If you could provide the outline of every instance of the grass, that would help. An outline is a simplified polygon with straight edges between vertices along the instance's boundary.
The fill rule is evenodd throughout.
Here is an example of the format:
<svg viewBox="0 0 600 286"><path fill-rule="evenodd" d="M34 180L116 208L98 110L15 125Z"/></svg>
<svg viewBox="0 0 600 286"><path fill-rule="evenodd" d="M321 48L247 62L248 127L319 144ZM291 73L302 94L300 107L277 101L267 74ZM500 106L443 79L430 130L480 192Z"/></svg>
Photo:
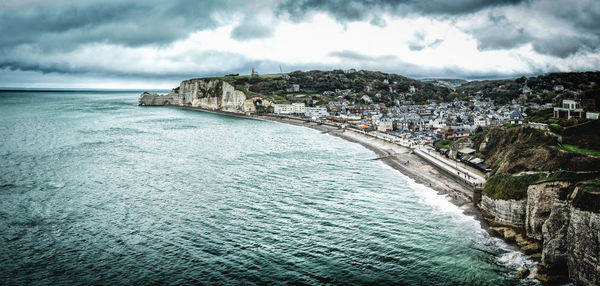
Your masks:
<svg viewBox="0 0 600 286"><path fill-rule="evenodd" d="M579 189L581 189L587 192L592 193L596 193L600 194L600 178L595 178L597 179L590 180L583 182Z"/></svg>
<svg viewBox="0 0 600 286"><path fill-rule="evenodd" d="M441 140L436 142L435 142L434 146L437 148L444 149L450 149L453 144L453 142L449 140Z"/></svg>
<svg viewBox="0 0 600 286"><path fill-rule="evenodd" d="M600 151L587 149L581 148L580 147L568 144L562 144L557 147L558 149L566 151L585 155L600 156Z"/></svg>
<svg viewBox="0 0 600 286"><path fill-rule="evenodd" d="M582 192L578 192L575 198L573 198L573 205L578 208L585 211L589 211L597 213L600 213L600 177L595 179L586 181L582 183L579 187Z"/></svg>
<svg viewBox="0 0 600 286"><path fill-rule="evenodd" d="M555 181L572 181L577 180L578 176L576 172L564 170L560 170L549 174L548 175L544 180Z"/></svg>
<svg viewBox="0 0 600 286"><path fill-rule="evenodd" d="M273 94L271 95L266 95L253 92L249 90L248 91L249 85L247 84L243 85L237 85L234 87L236 90L240 90L245 93L246 97L248 98L257 97L255 96L266 98L271 100L275 103L288 103L287 99L281 96Z"/></svg>
<svg viewBox="0 0 600 286"><path fill-rule="evenodd" d="M508 174L497 174L499 175L492 176L486 183L484 187L483 193L493 199L512 200L519 200L527 197L527 189L529 185L544 178L545 174L530 174L517 176L513 176Z"/></svg>

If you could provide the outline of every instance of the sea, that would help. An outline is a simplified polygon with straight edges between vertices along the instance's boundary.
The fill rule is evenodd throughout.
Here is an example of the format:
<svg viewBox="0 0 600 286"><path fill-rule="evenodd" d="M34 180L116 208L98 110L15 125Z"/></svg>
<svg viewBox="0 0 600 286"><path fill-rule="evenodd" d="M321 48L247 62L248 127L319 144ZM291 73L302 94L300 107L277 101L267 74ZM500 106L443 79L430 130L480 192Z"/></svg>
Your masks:
<svg viewBox="0 0 600 286"><path fill-rule="evenodd" d="M168 107L143 107L136 104L141 91L13 90L0 93L0 285L249 285L260 284L345 285L535 285L535 280L520 280L513 278L519 269L536 267L534 262L497 238L491 237L474 218L468 216L433 190L414 181L376 159L376 154L357 144L307 128L271 122Z"/></svg>

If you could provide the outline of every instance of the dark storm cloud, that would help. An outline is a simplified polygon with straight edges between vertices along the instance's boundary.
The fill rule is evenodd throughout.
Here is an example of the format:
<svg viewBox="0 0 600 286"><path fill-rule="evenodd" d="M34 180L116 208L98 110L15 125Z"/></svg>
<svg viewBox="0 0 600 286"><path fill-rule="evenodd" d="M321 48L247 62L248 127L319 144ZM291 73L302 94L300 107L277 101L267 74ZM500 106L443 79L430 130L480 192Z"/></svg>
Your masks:
<svg viewBox="0 0 600 286"><path fill-rule="evenodd" d="M532 38L525 30L523 27L519 27L514 24L509 22L507 18L503 15L496 16L489 12L488 17L489 20L486 25L478 25L467 31L472 34L477 41L479 50L486 50L509 49L515 48L530 42Z"/></svg>
<svg viewBox="0 0 600 286"><path fill-rule="evenodd" d="M479 50L510 50L529 45L538 53L563 58L571 56L596 54L600 52L600 0L563 1L439 0L428 1L406 0L326 0L276 0L257 3L244 0L173 0L169 1L153 0L142 1L92 0L85 1L57 0L50 1L0 0L0 40L0 69L4 71L25 71L74 75L81 74L132 77L156 77L185 78L193 76L210 76L228 73L248 73L253 67L263 72L278 71L281 63L285 69L310 69L359 68L401 73L410 76L467 76L492 77L505 76L492 69L488 72L475 71L457 67L424 68L401 60L401 55L374 56L351 51L352 47L337 47L338 51L329 53L329 57L339 60L342 66L330 66L317 62L300 62L288 67L283 63L246 57L243 52L207 51L216 45L201 46L212 39L199 39L198 47L179 53L168 46L176 41L188 38L190 34L237 23L228 37L241 42L273 37L279 21L307 22L315 13L325 13L343 24L356 21L368 22L383 29L395 18L418 17L440 20L443 24L470 34L477 42ZM412 52L439 46L444 40L417 32L412 39L400 39ZM530 70L545 72L556 70L556 66L532 60ZM531 25L542 19L550 33L537 34ZM471 18L484 19L476 25L457 26L457 23ZM511 12L524 11L531 21L522 21ZM156 66L143 65L146 58ZM322 47L327 51L336 47ZM420 27L410 27L418 32ZM314 44L307 41L299 44Z"/></svg>
<svg viewBox="0 0 600 286"><path fill-rule="evenodd" d="M497 50L518 48L523 45L531 43L536 52L562 58L566 58L579 52L597 51L600 43L600 1L522 1L518 0L510 1L482 1L478 0L446 1L439 0L431 1L396 0L333 0L329 1L315 0L288 0L277 6L276 13L280 15L288 15L292 20L300 22L315 13L322 12L329 14L339 22L368 21L375 25L382 27L385 22L381 19L382 15L399 16L412 15L455 19L465 15L487 9L494 12L498 8L521 5L523 9L532 9L531 17L555 17L560 21L564 21L570 24L576 31L578 35L558 36L550 38L545 38L531 33L530 27L520 26L510 22L504 15L489 13L489 21L482 25L467 30L477 40L479 50ZM409 50L418 51L428 47L426 43L414 41L409 44ZM559 27L552 26L547 29L554 29L560 35Z"/></svg>
<svg viewBox="0 0 600 286"><path fill-rule="evenodd" d="M549 22L559 22L568 23L572 31L564 31L565 27L550 24L547 28L552 32L550 36L541 36L534 33L526 26L519 26L519 23L513 23L504 15L493 15L491 11L488 15L489 19L486 25L482 25L468 30L477 41L479 50L503 50L516 48L530 43L536 52L562 58L566 58L577 53L597 52L600 45L600 22L596 19L600 19L600 1L578 1L574 2L564 1L539 2L526 8L532 9L531 17L542 17ZM535 16L534 12L542 12Z"/></svg>
<svg viewBox="0 0 600 286"><path fill-rule="evenodd" d="M255 17L248 15L246 15L240 24L233 29L230 36L234 39L239 41L255 39L271 37L273 35L275 26L263 23L262 23Z"/></svg>
<svg viewBox="0 0 600 286"><path fill-rule="evenodd" d="M70 61L68 54L64 55L55 55L51 61L45 60L41 60L35 57L27 58L22 57L14 60L4 60L0 59L0 69L18 71L35 71L43 73L74 74L86 74L105 75L129 77L145 77L150 78L154 77L171 78L182 78L206 75L224 74L231 73L232 70L243 70L247 73L252 67L261 64L261 61L252 60L240 54L215 50L210 50L206 51L194 51L187 53L185 58L178 58L170 59L176 64L181 64L182 68L175 70L166 70L161 68L153 69L138 69L133 62L127 62L131 66L117 67L111 64L101 66L94 64L87 64L83 63L75 64ZM198 66L206 66L201 72L196 67ZM215 59L219 59L218 64L211 63ZM184 65L188 62L192 62L195 65Z"/></svg>
<svg viewBox="0 0 600 286"><path fill-rule="evenodd" d="M464 0L458 1L436 0L431 1L411 0L333 0L329 1L317 0L288 0L277 6L277 14L288 14L294 21L300 21L315 12L324 12L329 14L341 22L360 21L379 17L384 12L397 15L415 14L422 15L461 15L479 11L486 8L499 6L516 4L525 1L515 0Z"/></svg>
<svg viewBox="0 0 600 286"><path fill-rule="evenodd" d="M545 53L561 57L566 57L579 52L600 52L600 1L591 0L593 1L564 1L554 5L542 2L547 5L543 7L560 20L570 23L575 33L570 35L541 39L533 43L534 49L541 53Z"/></svg>
<svg viewBox="0 0 600 286"><path fill-rule="evenodd" d="M427 42L425 38L426 36L424 32L422 31L417 31L413 33L413 38L408 44L408 48L412 51L420 51L428 47L434 48L440 45L443 41L442 39L437 39L431 42Z"/></svg>
<svg viewBox="0 0 600 286"><path fill-rule="evenodd" d="M50 1L35 5L29 5L25 4L12 7L6 7L0 11L0 43L0 48L7 48L22 44L35 45L45 49L68 49L81 44L92 42L110 43L128 46L137 46L151 44L167 44L175 40L187 37L190 32L214 28L219 25L219 15L242 5L234 5L229 1L197 1L175 0L173 1L83 1L64 3L60 1L55 2Z"/></svg>

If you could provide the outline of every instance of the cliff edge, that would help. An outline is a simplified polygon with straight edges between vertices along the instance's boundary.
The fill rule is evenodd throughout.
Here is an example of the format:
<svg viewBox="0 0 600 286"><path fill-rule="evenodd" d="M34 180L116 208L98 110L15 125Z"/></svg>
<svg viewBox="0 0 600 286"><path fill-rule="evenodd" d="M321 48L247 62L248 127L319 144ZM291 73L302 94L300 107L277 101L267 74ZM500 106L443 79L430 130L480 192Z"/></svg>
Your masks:
<svg viewBox="0 0 600 286"><path fill-rule="evenodd" d="M491 130L474 139L474 147L493 169L483 189L480 207L482 211L492 223L492 228L508 240L514 240L523 252L539 260L536 278L547 283L562 283L570 280L577 285L600 285L600 169L600 157L567 152L556 148L556 136L526 127L515 127L511 128Z"/></svg>
<svg viewBox="0 0 600 286"><path fill-rule="evenodd" d="M168 94L152 94L145 92L140 95L139 101L139 105L150 106L158 106L167 105L199 108L207 110L249 114L269 109L273 107L273 102L265 98L258 96L248 98L244 92L236 89L229 83L220 79L201 78L199 79L192 79L183 81L179 87L175 88Z"/></svg>

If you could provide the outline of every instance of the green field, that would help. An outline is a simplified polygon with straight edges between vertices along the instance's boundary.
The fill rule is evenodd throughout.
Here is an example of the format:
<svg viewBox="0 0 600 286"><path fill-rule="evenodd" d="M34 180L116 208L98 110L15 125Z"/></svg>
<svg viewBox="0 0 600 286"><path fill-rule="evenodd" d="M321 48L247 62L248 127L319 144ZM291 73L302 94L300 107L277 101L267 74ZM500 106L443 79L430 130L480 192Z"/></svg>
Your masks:
<svg viewBox="0 0 600 286"><path fill-rule="evenodd" d="M600 156L600 151L587 149L581 148L573 145L567 144L563 144L556 147L558 148L561 150L562 150L575 153L587 155Z"/></svg>

